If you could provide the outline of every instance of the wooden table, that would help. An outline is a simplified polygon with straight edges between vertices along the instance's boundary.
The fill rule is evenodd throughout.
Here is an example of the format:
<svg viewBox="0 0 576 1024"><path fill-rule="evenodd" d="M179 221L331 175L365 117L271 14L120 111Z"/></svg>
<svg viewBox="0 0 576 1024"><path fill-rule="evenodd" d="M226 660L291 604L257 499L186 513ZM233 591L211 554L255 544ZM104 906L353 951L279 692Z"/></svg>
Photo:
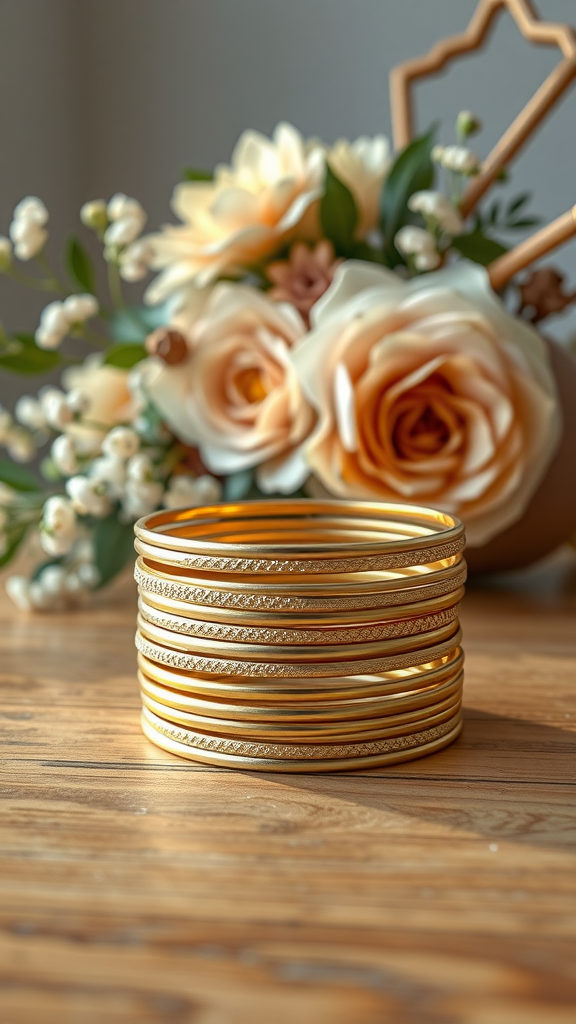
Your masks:
<svg viewBox="0 0 576 1024"><path fill-rule="evenodd" d="M69 615L21 616L3 603L0 666L4 742L0 967L2 1024L295 1024L574 1024L576 897L574 738L576 719L576 561L568 555L543 568L494 587L471 585L463 610L467 664L465 729L456 745L425 760L368 772L319 777L242 773L197 766L156 750L140 734L133 648L135 597L129 581L99 599L96 608Z"/></svg>

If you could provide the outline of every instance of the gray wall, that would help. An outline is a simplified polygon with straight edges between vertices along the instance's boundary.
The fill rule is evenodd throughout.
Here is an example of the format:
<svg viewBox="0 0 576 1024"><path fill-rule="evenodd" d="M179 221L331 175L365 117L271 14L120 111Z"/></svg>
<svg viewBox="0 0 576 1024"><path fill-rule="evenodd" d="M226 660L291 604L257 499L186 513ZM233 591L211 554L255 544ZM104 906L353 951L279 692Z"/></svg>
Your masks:
<svg viewBox="0 0 576 1024"><path fill-rule="evenodd" d="M151 227L169 218L169 195L183 165L209 166L228 157L238 135L247 126L270 132L279 119L289 119L308 135L319 135L329 142L340 136L391 131L386 78L394 63L426 51L438 38L464 29L477 0L0 0L0 234L7 231L12 207L25 193L42 195L51 212L51 251L57 259L59 239L78 224L78 208L84 199L124 191L138 197L148 209ZM488 125L475 147L485 153L558 60L556 49L528 48L506 14L486 51L453 66L448 76L432 80L417 89L420 128L441 116L445 141L451 140L452 121L460 108L472 108ZM525 151L516 168L513 189L534 188L534 206L550 220L576 201L576 89L568 96ZM0 280L0 318L8 328L34 329L42 303ZM575 0L538 0L543 18L576 23ZM571 244L553 259L576 278L576 245ZM556 335L576 333L575 316L556 322ZM0 395L6 402L20 384L11 378L0 381Z"/></svg>

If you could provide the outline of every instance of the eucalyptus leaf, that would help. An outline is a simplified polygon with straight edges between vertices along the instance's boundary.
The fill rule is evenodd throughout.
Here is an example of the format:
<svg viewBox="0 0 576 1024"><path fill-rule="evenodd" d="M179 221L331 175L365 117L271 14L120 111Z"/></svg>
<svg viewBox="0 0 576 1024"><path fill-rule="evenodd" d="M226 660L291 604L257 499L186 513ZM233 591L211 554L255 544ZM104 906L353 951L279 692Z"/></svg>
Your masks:
<svg viewBox="0 0 576 1024"><path fill-rule="evenodd" d="M519 195L508 204L506 211L508 217L515 213L531 199L531 192L526 192Z"/></svg>
<svg viewBox="0 0 576 1024"><path fill-rule="evenodd" d="M337 256L349 256L354 244L354 234L358 220L358 213L354 199L349 189L333 172L330 167L326 164L325 189L320 204L320 222L324 236L332 242Z"/></svg>
<svg viewBox="0 0 576 1024"><path fill-rule="evenodd" d="M0 355L0 368L13 373L29 375L34 375L46 373L58 367L61 362L61 357L57 351L41 349L37 346L33 335L23 334L14 334L10 340L12 351Z"/></svg>
<svg viewBox="0 0 576 1024"><path fill-rule="evenodd" d="M534 216L528 216L512 221L507 221L506 228L510 230L515 230L538 226L541 222L541 218Z"/></svg>
<svg viewBox="0 0 576 1024"><path fill-rule="evenodd" d="M113 338L116 342L128 344L142 344L150 332L166 323L168 313L164 304L150 307L144 306L127 307L115 312L110 319L110 331Z"/></svg>
<svg viewBox="0 0 576 1024"><path fill-rule="evenodd" d="M147 357L148 353L142 344L133 343L114 345L107 350L103 364L124 369L129 369Z"/></svg>
<svg viewBox="0 0 576 1024"><path fill-rule="evenodd" d="M213 172L195 168L185 168L182 172L182 178L184 181L201 182L209 182L213 181Z"/></svg>
<svg viewBox="0 0 576 1024"><path fill-rule="evenodd" d="M396 252L393 241L399 229L411 221L411 214L408 208L408 200L414 192L431 188L434 181L434 164L430 158L437 126L433 126L428 133L413 140L397 157L385 180L381 197L381 227L385 249L392 257Z"/></svg>
<svg viewBox="0 0 576 1024"><path fill-rule="evenodd" d="M73 235L68 242L66 257L66 266L69 274L74 284L78 286L83 292L94 294L95 290L95 276L90 258L86 250Z"/></svg>
<svg viewBox="0 0 576 1024"><path fill-rule="evenodd" d="M107 517L96 521L93 536L95 563L100 575L98 587L102 587L121 571L125 565L134 558L134 532L132 524L122 523L115 512Z"/></svg>
<svg viewBox="0 0 576 1024"><path fill-rule="evenodd" d="M0 482L20 492L41 492L43 488L40 482L29 470L8 460L0 460Z"/></svg>
<svg viewBox="0 0 576 1024"><path fill-rule="evenodd" d="M490 238L479 228L469 233L455 237L452 241L451 246L467 259L485 266L489 264L509 250L499 242Z"/></svg>

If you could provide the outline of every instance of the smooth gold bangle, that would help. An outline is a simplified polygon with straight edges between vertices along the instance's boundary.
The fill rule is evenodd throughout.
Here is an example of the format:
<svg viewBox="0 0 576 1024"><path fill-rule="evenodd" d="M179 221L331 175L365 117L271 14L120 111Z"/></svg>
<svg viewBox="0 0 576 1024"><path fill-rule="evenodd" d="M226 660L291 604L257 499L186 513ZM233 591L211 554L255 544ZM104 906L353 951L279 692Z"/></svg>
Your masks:
<svg viewBox="0 0 576 1024"><path fill-rule="evenodd" d="M323 756L311 757L309 747L303 745L295 746L285 754L286 745L267 744L257 745L250 743L212 738L196 746L194 733L165 722L144 708L142 714L142 728L146 736L163 749L200 762L219 766L270 771L307 772L350 770L369 768L424 756L449 744L457 737L461 729L461 711L449 720L423 732L358 744L333 745L332 749L323 748ZM259 752L254 756L255 749Z"/></svg>
<svg viewBox="0 0 576 1024"><path fill-rule="evenodd" d="M140 692L143 705L166 721L208 734L225 737L260 740L272 740L276 742L348 742L354 739L372 739L414 731L434 725L454 715L461 705L462 691L460 686L458 692L428 707L403 712L383 718L330 721L312 723L274 723L257 721L244 721L210 718L173 708L149 696L145 691Z"/></svg>
<svg viewBox="0 0 576 1024"><path fill-rule="evenodd" d="M344 698L309 702L296 701L289 705L271 705L260 700L258 704L239 703L222 700L209 699L204 695L177 690L154 681L140 668L138 672L138 680L142 691L154 700L169 707L217 720L221 718L243 722L255 722L298 723L350 721L364 719L368 714L376 720L384 719L388 715L425 708L446 699L462 689L463 673L461 668L451 676L416 691L350 699Z"/></svg>
<svg viewBox="0 0 576 1024"><path fill-rule="evenodd" d="M457 555L465 546L463 526L455 517L422 507L357 502L296 500L233 503L175 512L155 513L139 521L135 527L137 552L162 562L198 569L205 572L305 574L382 570L425 563ZM301 531L302 543L247 544L202 539L208 527L213 533L217 525L230 523L229 532L238 533L239 521L252 523L254 532L261 518L264 530L276 516L286 520L291 514L295 529ZM308 542L307 534L313 533L311 524L315 517L324 515L352 525L368 518L371 530L377 528L386 539L379 542L353 542L345 546L336 542ZM398 531L398 539L388 539Z"/></svg>
<svg viewBox="0 0 576 1024"><path fill-rule="evenodd" d="M375 674L288 678L284 677L203 676L151 660L139 650L137 656L138 666L149 680L178 691L222 701L233 701L276 708L297 704L306 707L320 706L325 702L381 697L416 692L449 679L462 669L464 657L460 647L456 646L437 658L432 658L418 665L412 665Z"/></svg>
<svg viewBox="0 0 576 1024"><path fill-rule="evenodd" d="M430 639L430 645L417 650L412 648L404 653L396 653L386 656L367 657L359 659L324 662L309 661L305 662L244 660L222 657L210 657L172 649L151 641L146 636L140 627L136 634L135 641L137 649L152 661L195 673L252 677L301 677L350 675L379 673L411 666L421 658L431 661L441 657L460 645L462 633L458 629L443 642L435 643ZM433 634L424 634L419 638L424 644ZM433 631L437 635L445 631Z"/></svg>
<svg viewBox="0 0 576 1024"><path fill-rule="evenodd" d="M229 643L221 640L190 637L153 625L138 614L137 625L142 636L175 652L191 652L197 655L204 655L238 659L244 664L272 660L279 666L290 663L312 664L321 662L325 664L346 663L352 659L356 661L408 651L412 653L454 636L457 627L453 621L423 633L372 642L328 645L295 644L271 645L248 643Z"/></svg>
<svg viewBox="0 0 576 1024"><path fill-rule="evenodd" d="M199 577L163 573L149 565L142 557L137 559L134 576L138 584L146 593L199 606L243 612L280 612L284 615L313 614L376 609L426 600L450 593L462 586L466 579L466 565L463 559L432 572L417 572L400 580L384 578L377 580L377 574L368 574L368 579L353 575L348 585L341 583L328 583L319 589L317 583L307 584L294 581L291 585L262 583L257 580L223 582Z"/></svg>
<svg viewBox="0 0 576 1024"><path fill-rule="evenodd" d="M314 627L308 629L289 627L232 624L224 622L210 621L166 613L156 608L141 595L139 601L139 612L144 621L165 630L191 637L238 644L289 645L312 645L353 644L413 636L446 626L458 619L459 603L453 603L432 613L389 621L341 628L331 624L314 623Z"/></svg>

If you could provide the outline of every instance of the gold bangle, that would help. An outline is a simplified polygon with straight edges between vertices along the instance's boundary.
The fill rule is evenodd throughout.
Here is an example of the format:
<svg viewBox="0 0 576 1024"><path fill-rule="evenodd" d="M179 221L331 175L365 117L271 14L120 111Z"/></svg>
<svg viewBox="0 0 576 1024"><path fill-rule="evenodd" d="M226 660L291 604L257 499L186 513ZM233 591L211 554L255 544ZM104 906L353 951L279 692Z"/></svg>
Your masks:
<svg viewBox="0 0 576 1024"><path fill-rule="evenodd" d="M305 612L323 613L328 611L341 612L348 610L393 607L398 604L416 602L450 593L463 585L466 579L466 565L462 559L433 573L419 573L405 577L403 583L396 578L375 581L376 574L369 574L368 581L354 575L348 585L336 583L323 585L320 591L317 584L294 583L290 585L264 583L254 580L245 583L234 581L224 583L204 578L162 573L150 566L141 557L137 559L134 576L139 586L147 593L200 606L246 611L267 612L275 611L290 615Z"/></svg>
<svg viewBox="0 0 576 1024"><path fill-rule="evenodd" d="M408 651L413 652L452 637L457 627L453 621L422 633L385 640L362 643L323 645L302 644L270 645L250 643L230 643L222 640L191 637L154 625L138 614L137 625L142 636L175 652L191 652L197 655L217 656L223 658L241 659L242 663L273 661L279 666L297 662L303 664L325 663L347 663L350 658L356 661Z"/></svg>
<svg viewBox="0 0 576 1024"><path fill-rule="evenodd" d="M326 748L317 756L311 756L310 747L299 745L287 750L286 745L258 744L212 738L195 745L195 735L188 731L168 724L144 708L142 714L142 728L147 737L164 749L201 762L228 767L299 772L345 770L376 766L426 755L453 741L461 730L461 711L449 720L423 732L359 744L344 744Z"/></svg>
<svg viewBox="0 0 576 1024"><path fill-rule="evenodd" d="M181 618L188 621L179 625L183 632L205 629L206 624L216 623L245 628L251 626L267 629L281 629L293 638L298 628L331 630L383 624L410 619L417 619L455 607L464 597L464 587L428 599L385 608L377 608L340 612L318 612L313 609L307 615L249 611L208 607L151 593L140 587L139 591L141 604L149 611L151 621L156 622L157 613L161 613L167 619L173 615L176 623Z"/></svg>
<svg viewBox="0 0 576 1024"><path fill-rule="evenodd" d="M299 723L278 723L230 720L209 718L173 708L149 696L145 691L140 692L143 705L166 721L183 726L192 730L222 737L260 740L273 740L277 742L349 742L353 739L374 739L411 732L434 725L454 715L462 704L461 685L456 693L433 705L376 719L344 720L333 722Z"/></svg>
<svg viewBox="0 0 576 1024"><path fill-rule="evenodd" d="M426 563L458 554L464 547L463 525L453 516L416 506L338 501L286 500L280 501L232 503L182 511L155 513L139 521L135 526L136 548L139 553L162 562L200 569L205 572L307 574L379 570ZM217 525L231 523L227 531L238 532L239 521L266 526L280 515L284 521L288 515L293 515L296 532L300 528L301 544L251 544L204 540L207 526L213 533ZM315 518L322 515L354 523L368 519L372 528L387 538L378 542L354 542L345 546L336 542L307 542L307 534L312 534L311 524ZM387 539L397 531L398 539Z"/></svg>
<svg viewBox="0 0 576 1024"><path fill-rule="evenodd" d="M144 621L165 630L189 637L240 644L287 645L313 645L352 644L377 641L402 637L413 636L445 626L456 621L458 617L459 604L455 603L431 613L367 625L350 626L342 628L331 624L324 626L319 623L308 629L289 627L232 624L224 622L210 621L168 614L156 608L141 595L139 601L139 612Z"/></svg>
<svg viewBox="0 0 576 1024"><path fill-rule="evenodd" d="M421 657L431 661L441 657L461 644L461 630L456 631L440 644L431 641L431 645L416 651L412 648L404 653L397 653L386 656L370 657L350 661L308 662L249 661L220 657L211 657L175 650L150 641L139 627L135 640L137 649L151 660L173 667L196 673L253 677L301 677L349 675L378 673L411 666ZM425 643L433 634L424 634L419 639ZM446 632L439 630L435 634Z"/></svg>
<svg viewBox="0 0 576 1024"><path fill-rule="evenodd" d="M416 692L450 678L462 669L464 657L460 647L456 646L437 658L431 658L423 663L385 671L379 674L287 678L283 677L253 678L242 676L218 677L202 676L151 660L140 650L137 655L138 666L148 679L182 693L191 693L222 701L256 702L273 709L296 703L304 707L319 706L327 701L353 700Z"/></svg>
<svg viewBox="0 0 576 1024"><path fill-rule="evenodd" d="M428 707L433 703L439 703L462 689L463 673L461 668L449 677L415 691L349 699L332 699L314 703L297 701L289 705L271 706L260 699L258 704L240 704L211 699L197 693L183 692L155 682L140 668L137 673L141 689L147 696L168 707L216 720L221 718L241 722L312 723L317 722L322 723L344 721L348 722L364 719L368 713L377 721L387 716Z"/></svg>

